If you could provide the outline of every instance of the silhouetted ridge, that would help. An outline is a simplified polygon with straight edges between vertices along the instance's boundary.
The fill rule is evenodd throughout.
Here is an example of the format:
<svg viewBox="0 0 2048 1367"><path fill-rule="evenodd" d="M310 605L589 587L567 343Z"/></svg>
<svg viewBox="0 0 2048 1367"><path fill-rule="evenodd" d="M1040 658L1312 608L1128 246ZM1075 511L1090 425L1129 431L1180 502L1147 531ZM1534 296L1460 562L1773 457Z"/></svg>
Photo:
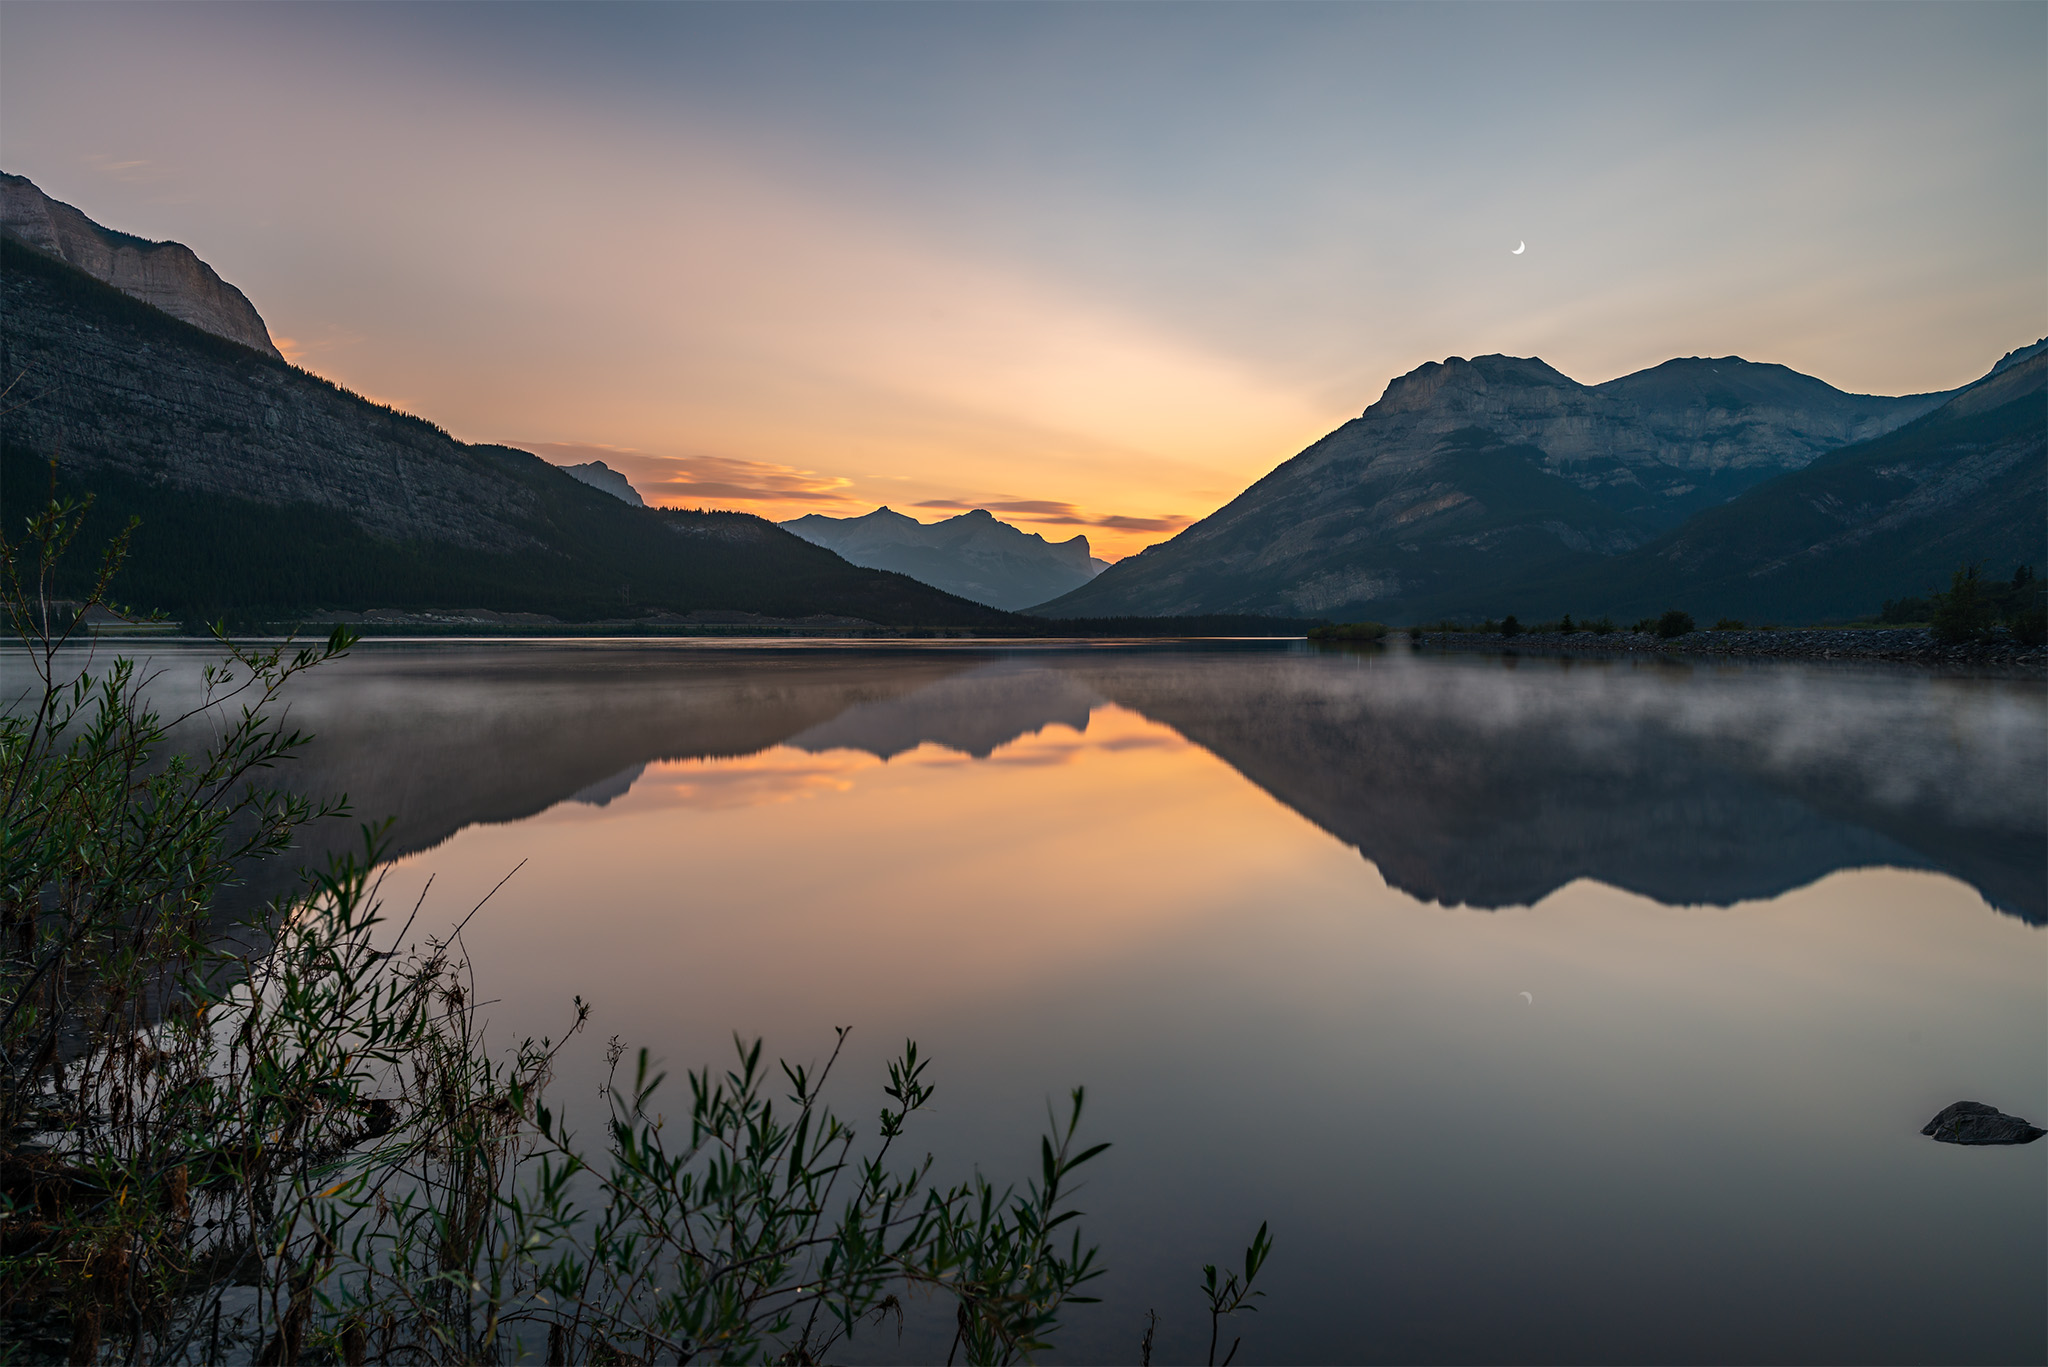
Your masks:
<svg viewBox="0 0 2048 1367"><path fill-rule="evenodd" d="M1088 540L1080 534L1058 543L998 521L987 509L977 509L928 525L884 506L863 517L835 518L813 513L781 524L807 540L834 550L854 564L899 572L960 596L1008 610L1022 609L1053 598L1091 579L1104 565L1091 557Z"/></svg>
<svg viewBox="0 0 2048 1367"><path fill-rule="evenodd" d="M114 592L126 602L180 616L266 618L312 610L481 608L583 621L718 609L787 617L823 614L886 624L999 626L1006 616L893 574L858 568L751 515L634 509L521 450L458 443L428 421L368 402L322 379L182 322L13 239L0 237L0 362L32 398L0 420L0 476L9 491L46 488L53 458L59 491L97 495L90 534L109 534L133 513L144 521Z"/></svg>

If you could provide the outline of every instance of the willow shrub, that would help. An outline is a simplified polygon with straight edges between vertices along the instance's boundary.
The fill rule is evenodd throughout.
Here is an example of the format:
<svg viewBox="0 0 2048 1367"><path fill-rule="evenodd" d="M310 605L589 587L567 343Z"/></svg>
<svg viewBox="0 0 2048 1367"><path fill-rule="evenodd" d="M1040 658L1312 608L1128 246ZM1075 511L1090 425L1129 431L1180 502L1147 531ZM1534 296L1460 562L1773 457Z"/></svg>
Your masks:
<svg viewBox="0 0 2048 1367"><path fill-rule="evenodd" d="M159 1362L813 1361L916 1291L951 1299L957 1357L1007 1363L1049 1347L1063 1311L1101 1271L1072 1204L1075 1171L1107 1146L1080 1144L1081 1090L1041 1140L1039 1175L1020 1190L975 1180L942 1187L898 1143L933 1093L914 1043L890 1066L878 1123L864 1134L820 1099L832 1069L763 1064L760 1043L741 1044L732 1067L690 1074L688 1120L665 1122L653 1105L665 1081L642 1054L625 1082L615 1041L602 1135L585 1144L546 1099L558 1041L530 1040L504 1055L485 1047L475 986L455 944L385 920L377 894L375 836L236 928L216 924L215 895L247 860L284 855L305 822L340 813L258 783L305 741L269 719L282 687L353 644L340 630L320 646L247 650L216 630L225 663L207 672L202 705L180 718L159 715L131 661L66 672L90 644L79 624L104 602L123 547L110 548L81 604L55 601L56 567L76 535L86 505L51 501L4 552L6 609L21 649L8 652L8 678L24 685L0 721L0 1050L6 1068L0 1165L0 1356L16 1360ZM182 723L210 725L214 740L195 758L176 753L167 738Z"/></svg>

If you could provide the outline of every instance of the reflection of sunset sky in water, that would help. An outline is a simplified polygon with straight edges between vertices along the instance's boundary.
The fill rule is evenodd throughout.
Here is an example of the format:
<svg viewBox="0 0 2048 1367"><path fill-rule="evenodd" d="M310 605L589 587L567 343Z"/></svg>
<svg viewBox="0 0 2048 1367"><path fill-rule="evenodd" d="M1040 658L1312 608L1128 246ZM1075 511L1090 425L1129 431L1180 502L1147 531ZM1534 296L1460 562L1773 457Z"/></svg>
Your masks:
<svg viewBox="0 0 2048 1367"><path fill-rule="evenodd" d="M941 744L926 742L907 752L885 759L855 749L835 748L813 751L791 745L777 746L745 757L658 762L645 766L620 802L620 814L654 807L724 808L757 806L852 790L856 784L881 779L875 772L891 765L921 769L961 769L978 761ZM983 761L1003 770L1070 765L1097 751L1115 754L1136 750L1185 751L1199 748L1123 709L1105 705L1090 717L1086 734L1060 722L998 748ZM562 818L565 808L557 807L546 816Z"/></svg>
<svg viewBox="0 0 2048 1367"><path fill-rule="evenodd" d="M2047 1058L2043 934L1944 874L1882 867L1836 872L1777 896L1725 906L1671 906L1582 877L1521 908L1436 907L1388 885L1372 863L1175 730L1117 703L1095 703L1081 727L1055 720L975 757L931 741L879 755L841 745L779 743L745 757L650 762L624 794L560 803L525 821L473 827L392 869L394 904L435 874L434 904L455 913L528 860L466 933L504 1037L559 1028L572 993L597 1003L591 1034L564 1062L563 1095L588 1097L598 1042L614 1032L678 1068L718 1062L734 1028L800 1060L825 1054L835 1025L854 1025L840 1101L858 1119L891 1042L913 1035L934 1055L940 1102L919 1137L955 1175L971 1155L1022 1178L1044 1098L1087 1083L1093 1135L1116 1143L1083 1202L1111 1266L1102 1309L1077 1313L1069 1340L1079 1361L1129 1355L1148 1305L1167 1315L1162 1354L1201 1354L1191 1287L1199 1262L1232 1256L1261 1218L1280 1236L1275 1296L1245 1333L1251 1360L1579 1357L1601 1344L1619 1358L1713 1357L1791 1355L1916 1360L1973 1320L1986 1358L2025 1357L2039 1347L2045 1186L2036 1151L1959 1152L1921 1139L1917 1127L1947 1101L1978 1096L2039 1117ZM855 1360L901 1359L893 1333L856 1342Z"/></svg>
<svg viewBox="0 0 2048 1367"><path fill-rule="evenodd" d="M780 945L809 947L805 962L779 965L779 981L805 980L804 995L830 1001L841 982L846 1019L865 1017L872 977L916 946L916 990L943 998L1069 964L1076 953L1109 953L1226 899L1251 897L1295 860L1317 852L1357 878L1358 858L1246 784L1201 748L1127 710L1105 704L1090 716L1085 734L1059 722L1000 747L982 761L930 742L885 761L864 751L777 746L746 757L650 763L628 793L599 807L569 800L524 823L470 829L442 848L401 862L401 868L437 869L443 896L527 858L531 862L493 904L494 936L524 909L587 903L596 888L607 894L605 962L623 936L668 967ZM754 1010L742 991L725 1026L774 1032L775 1022L741 1023ZM551 974L564 956L546 952L537 964ZM546 935L554 913L541 909L536 931Z"/></svg>
<svg viewBox="0 0 2048 1367"><path fill-rule="evenodd" d="M1882 929L1902 933L1920 965L1945 957L1917 933L1940 928L1936 943L1952 942L1954 927L1920 921L1906 909L1932 903L2002 926L1972 889L1947 878L1874 869L1838 874L1770 901L1696 910L1671 907L1591 881L1572 882L1524 910L1438 909L1386 884L1369 862L1266 795L1201 747L1127 709L1103 703L1080 730L1059 722L998 747L982 760L930 741L885 760L862 750L777 745L747 756L650 762L624 793L597 803L572 798L522 822L472 827L441 848L397 861L393 871L431 871L449 904L483 892L523 858L528 864L495 900L489 922L494 937L539 912L534 933L553 934L554 908L607 898L606 921L628 940L641 932L672 941L657 957L671 964L718 956L706 933L733 949L770 926L796 939L845 940L814 955L820 983L859 967L864 943L891 960L910 942L923 958L918 979L944 997L948 968L1027 967L1033 943L1057 949L1060 962L1229 909L1259 907L1260 923L1280 931L1278 907L1331 899L1348 914L1374 907L1427 927L1472 922L1491 936L1534 921L1542 938L1615 915L1589 947L1615 971L1690 976L1696 964L1638 964L1648 926L1653 942L1682 921L1754 929L1759 908L1799 907L1819 925L1854 920L1863 939ZM621 970L609 943L598 949L608 976ZM2013 924L2017 944L2034 945L2040 932ZM550 975L564 963L558 950L537 958ZM848 1008L864 1006L856 983Z"/></svg>

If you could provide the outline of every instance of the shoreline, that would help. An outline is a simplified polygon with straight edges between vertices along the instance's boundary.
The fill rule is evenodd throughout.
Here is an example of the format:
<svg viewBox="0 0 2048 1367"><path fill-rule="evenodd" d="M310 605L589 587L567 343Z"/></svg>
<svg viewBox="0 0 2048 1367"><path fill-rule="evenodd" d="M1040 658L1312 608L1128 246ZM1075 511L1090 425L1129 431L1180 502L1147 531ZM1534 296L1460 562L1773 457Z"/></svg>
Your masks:
<svg viewBox="0 0 2048 1367"><path fill-rule="evenodd" d="M816 625L703 624L632 629L623 623L518 625L442 622L432 627L378 621L360 634L361 643L472 643L528 641L695 642L740 644L935 645L988 648L1181 642L1298 643L1319 648L1383 648L1405 639L1413 652L1599 659L1746 660L1893 664L1931 670L1955 670L2040 679L2048 676L2048 647L2023 647L2008 639L1943 645L1925 628L1813 628L1767 631L1697 631L1668 640L1648 632L1525 632L1509 637L1484 632L1392 631L1374 641L1316 641L1301 635L1143 632L985 634L959 629L830 629ZM109 628L96 624L84 636L94 643L110 645L126 640L185 645L208 644L211 637L188 635L173 623ZM312 631L295 638L272 630L235 636L248 643L317 639Z"/></svg>
<svg viewBox="0 0 2048 1367"><path fill-rule="evenodd" d="M1808 661L1876 661L1934 668L1990 668L2035 678L2048 673L2048 648L2022 646L2009 640L1948 644L1938 642L1927 628L1843 628L1763 631L1697 631L1667 640L1651 633L1617 631L1601 637L1585 630L1569 634L1525 632L1512 637L1476 632L1426 632L1408 634L1415 650L1469 653L1530 653L1593 657L1652 656L1693 659L1778 659Z"/></svg>

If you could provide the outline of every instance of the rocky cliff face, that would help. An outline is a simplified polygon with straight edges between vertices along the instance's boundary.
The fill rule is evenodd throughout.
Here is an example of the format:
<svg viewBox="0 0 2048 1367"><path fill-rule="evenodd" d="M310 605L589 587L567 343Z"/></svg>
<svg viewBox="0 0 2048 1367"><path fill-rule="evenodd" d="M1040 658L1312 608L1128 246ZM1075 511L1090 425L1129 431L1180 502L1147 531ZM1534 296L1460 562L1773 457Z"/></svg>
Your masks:
<svg viewBox="0 0 2048 1367"><path fill-rule="evenodd" d="M239 289L223 280L188 248L175 242L152 242L103 227L69 204L49 198L27 178L0 173L0 229L30 246L58 258L130 296L211 333L281 360L261 316Z"/></svg>
<svg viewBox="0 0 2048 1367"><path fill-rule="evenodd" d="M1730 358L1677 360L1596 387L1579 384L1538 359L1485 356L1429 363L1393 381L1376 404L1257 483L1217 513L1042 609L1052 616L1242 612L1365 618L1495 609L1503 586L1628 551L1750 486L1806 466L1824 451L1895 428L1941 403L1946 396L1854 396L1785 368Z"/></svg>
<svg viewBox="0 0 2048 1367"><path fill-rule="evenodd" d="M1085 535L1054 543L1037 534L1027 534L979 509L929 525L885 507L863 517L840 519L813 514L780 525L817 545L832 549L856 565L895 571L962 597L1008 610L1023 609L1061 595L1091 580L1104 566L1092 557Z"/></svg>
<svg viewBox="0 0 2048 1367"><path fill-rule="evenodd" d="M1578 384L1537 359L1488 356L1426 365L1392 382L1381 400L1362 416L1393 460L1426 450L1431 439L1476 426L1505 444L1531 447L1543 453L1538 466L1649 525L1671 525L1698 508L1720 502L1751 483L1804 466L1825 450L1881 434L1940 404L1944 394L1891 397L1848 394L1780 365L1751 363L1738 357L1677 359L1594 387Z"/></svg>
<svg viewBox="0 0 2048 1367"><path fill-rule="evenodd" d="M2037 343L1911 425L1844 447L1697 516L1641 549L1553 584L1530 585L1524 594L1544 603L1595 604L1625 619L1681 607L1705 622L1722 616L1789 623L1873 613L1885 599L1913 597L1944 586L1955 568L1976 562L2001 577L2018 565L2048 566L2048 357ZM1501 610L1556 611L1508 600Z"/></svg>

